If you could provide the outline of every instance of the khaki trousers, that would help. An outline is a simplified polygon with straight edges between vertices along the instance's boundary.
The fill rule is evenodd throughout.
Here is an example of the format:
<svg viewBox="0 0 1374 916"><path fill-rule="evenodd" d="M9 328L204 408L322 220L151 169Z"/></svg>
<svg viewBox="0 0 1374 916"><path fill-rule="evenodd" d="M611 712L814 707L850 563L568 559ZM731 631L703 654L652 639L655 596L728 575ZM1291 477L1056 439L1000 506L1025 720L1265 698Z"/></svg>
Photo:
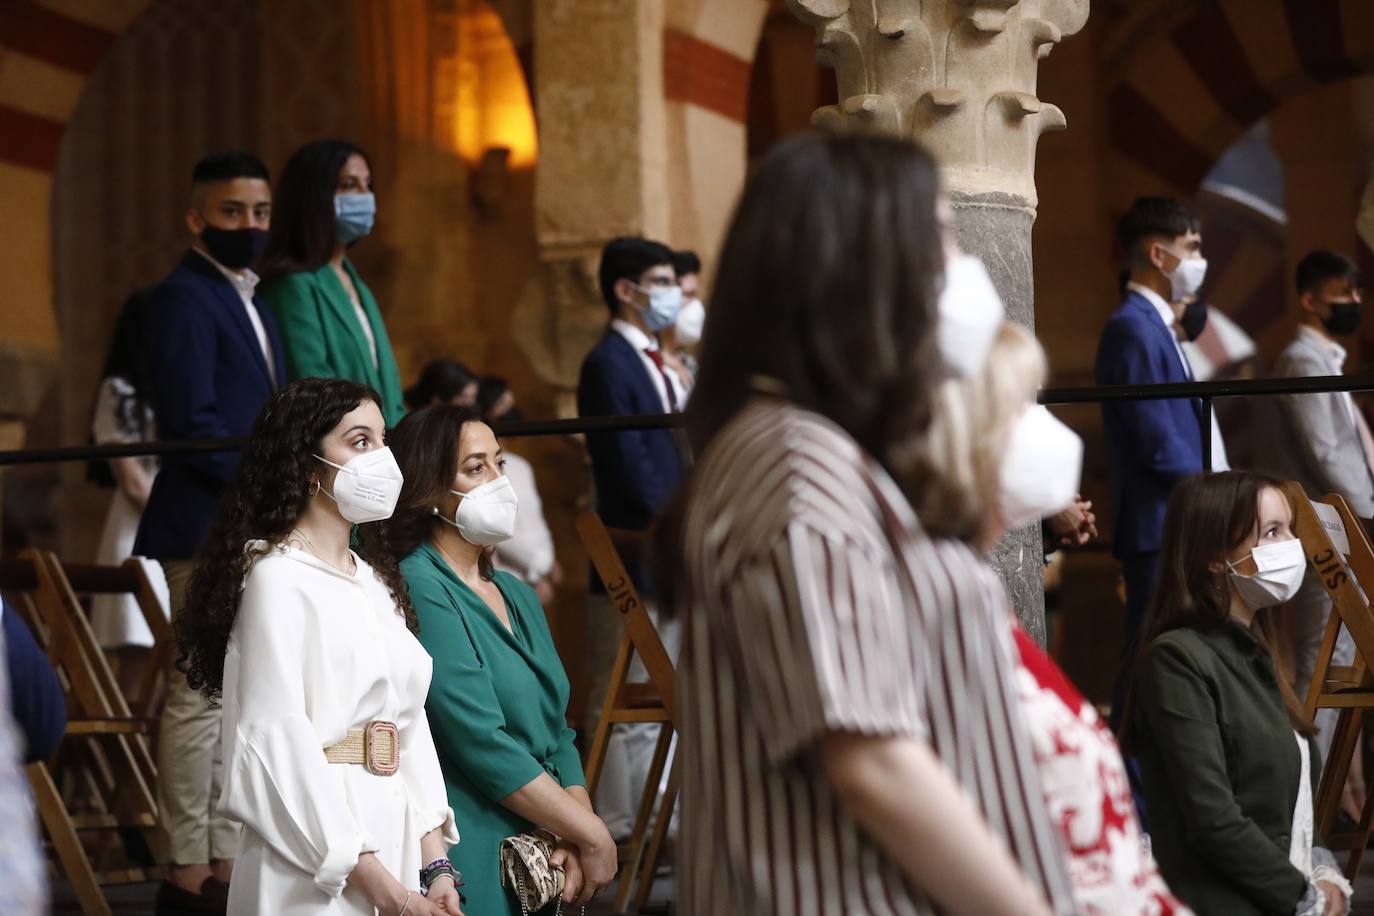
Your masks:
<svg viewBox="0 0 1374 916"><path fill-rule="evenodd" d="M220 709L211 706L202 694L189 688L181 671L172 671L166 704L162 713L158 749L158 780L157 795L159 827L167 846L171 865L194 865L235 858L239 843L239 825L216 814L222 779ZM192 561L163 561L174 617L189 612L185 607L187 589L193 568Z"/></svg>

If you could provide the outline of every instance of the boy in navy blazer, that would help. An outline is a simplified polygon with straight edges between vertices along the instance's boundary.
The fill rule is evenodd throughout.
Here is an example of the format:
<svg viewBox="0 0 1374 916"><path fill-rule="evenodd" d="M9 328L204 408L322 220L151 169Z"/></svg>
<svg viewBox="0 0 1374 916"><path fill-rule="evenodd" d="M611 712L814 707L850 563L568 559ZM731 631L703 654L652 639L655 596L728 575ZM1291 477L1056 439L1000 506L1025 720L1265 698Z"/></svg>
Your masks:
<svg viewBox="0 0 1374 916"><path fill-rule="evenodd" d="M240 151L207 156L195 166L186 223L193 244L179 266L150 292L144 319L146 375L159 436L166 441L246 436L264 401L286 378L281 345L271 314L255 294L257 277L249 268L263 249L272 210L268 171L257 158ZM158 895L157 912L222 910L238 841L238 827L215 813L219 792L219 714L174 671L161 724L158 797L160 827L166 834L170 859L168 877ZM193 563L239 460L235 451L166 456L156 478L138 532L134 552L160 561L166 571L173 615L197 612L183 606Z"/></svg>
<svg viewBox="0 0 1374 916"><path fill-rule="evenodd" d="M1096 382L1101 385L1168 383L1193 381L1191 369L1180 345L1183 302L1196 295L1206 271L1198 219L1181 203L1168 197L1139 198L1118 223L1118 238L1130 270L1125 299L1103 329L1096 357ZM1114 554L1122 564L1126 592L1125 661L1114 698L1113 717L1119 716L1130 662L1136 651L1141 621L1154 589L1165 510L1169 496L1176 483L1202 471L1202 404L1196 399L1104 402L1102 409L1110 466L1110 503L1115 533Z"/></svg>
<svg viewBox="0 0 1374 916"><path fill-rule="evenodd" d="M598 280L612 319L602 340L590 351L582 365L578 389L578 414L584 417L653 414L682 411L688 394L677 373L664 363L657 334L675 323L684 298L673 268L673 251L660 243L638 238L617 238L604 246ZM683 456L674 431L664 429L586 434L595 487L597 510L607 527L639 531L647 530L679 484L683 471ZM597 795L597 810L614 837L629 836L657 735L653 726L621 726L613 734ZM621 618L593 570L588 605L588 661L591 680L588 727L593 729L609 682L609 673L622 632ZM626 566L659 629L669 654L676 656L679 632L674 622L659 618L653 605L653 587L638 556L626 556Z"/></svg>

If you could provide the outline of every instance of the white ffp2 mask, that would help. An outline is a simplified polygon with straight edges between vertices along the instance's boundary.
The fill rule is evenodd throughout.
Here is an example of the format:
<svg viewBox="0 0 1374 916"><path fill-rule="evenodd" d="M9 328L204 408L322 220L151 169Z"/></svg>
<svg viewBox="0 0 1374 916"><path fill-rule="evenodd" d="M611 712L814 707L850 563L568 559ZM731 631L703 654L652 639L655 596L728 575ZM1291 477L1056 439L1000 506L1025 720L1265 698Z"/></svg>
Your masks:
<svg viewBox="0 0 1374 916"><path fill-rule="evenodd" d="M453 520L444 516L437 507L433 511L442 521L455 527L464 540L477 546L492 546L509 539L515 532L518 504L518 496L507 477L502 475L465 493L450 491L460 499Z"/></svg>
<svg viewBox="0 0 1374 916"><path fill-rule="evenodd" d="M1082 467L1083 443L1076 433L1056 418L1044 406L1030 406L1016 422L1007 443L1000 474L999 510L1003 523L1009 528L1015 528L1038 521L1070 505L1078 491Z"/></svg>
<svg viewBox="0 0 1374 916"><path fill-rule="evenodd" d="M676 323L677 342L684 346L693 346L701 340L706 314L704 305L700 299L695 297L686 301L679 314Z"/></svg>
<svg viewBox="0 0 1374 916"><path fill-rule="evenodd" d="M1301 586L1307 567L1307 560L1300 540L1294 539L1256 547L1250 552L1258 570L1255 574L1247 575L1237 572L1233 563L1228 563L1228 573L1241 598L1250 609L1257 610L1286 603L1295 597Z"/></svg>
<svg viewBox="0 0 1374 916"><path fill-rule="evenodd" d="M943 360L954 374L966 378L978 375L982 370L1005 316L1005 308L982 262L974 255L962 254L948 261L945 266L944 287L939 296L937 322L937 344Z"/></svg>
<svg viewBox="0 0 1374 916"><path fill-rule="evenodd" d="M356 525L387 519L393 514L403 483L403 475L389 447L383 447L356 456L343 465L338 465L318 455L313 457L339 470L331 493L325 489L325 494L335 501L341 516Z"/></svg>
<svg viewBox="0 0 1374 916"><path fill-rule="evenodd" d="M1179 302L1190 296L1194 296L1200 288L1206 276L1208 264L1206 258L1182 258L1173 270L1167 274L1171 287L1171 302Z"/></svg>

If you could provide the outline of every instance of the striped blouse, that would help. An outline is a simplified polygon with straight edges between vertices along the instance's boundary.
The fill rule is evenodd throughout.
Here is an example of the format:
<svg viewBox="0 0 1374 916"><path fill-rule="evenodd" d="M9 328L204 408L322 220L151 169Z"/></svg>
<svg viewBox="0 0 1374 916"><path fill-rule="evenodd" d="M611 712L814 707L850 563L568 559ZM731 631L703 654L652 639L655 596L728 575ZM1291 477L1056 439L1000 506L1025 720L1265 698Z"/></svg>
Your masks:
<svg viewBox="0 0 1374 916"><path fill-rule="evenodd" d="M821 775L812 748L829 732L905 736L926 742L960 783L1030 877L1061 914L1074 909L1060 844L1047 814L1013 686L1014 659L1001 585L971 551L956 543L924 537L907 502L886 472L837 426L814 414L773 398L757 398L721 431L699 460L684 529L686 645L678 672L683 709L683 841L679 892L685 914L857 916L936 913L936 909L847 814Z"/></svg>

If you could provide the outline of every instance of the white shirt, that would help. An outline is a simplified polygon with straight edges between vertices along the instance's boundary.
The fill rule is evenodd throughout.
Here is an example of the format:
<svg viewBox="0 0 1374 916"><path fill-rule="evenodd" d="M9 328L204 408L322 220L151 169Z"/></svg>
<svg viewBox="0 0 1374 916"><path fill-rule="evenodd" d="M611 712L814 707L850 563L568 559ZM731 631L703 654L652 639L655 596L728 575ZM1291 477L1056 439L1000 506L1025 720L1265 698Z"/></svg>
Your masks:
<svg viewBox="0 0 1374 916"><path fill-rule="evenodd" d="M345 291L349 296L362 331L368 343L372 360L375 368L379 367L379 361L376 338L365 311L357 294L346 287Z"/></svg>
<svg viewBox="0 0 1374 916"><path fill-rule="evenodd" d="M1308 325L1304 324L1297 327L1297 337L1318 350L1327 360L1329 374L1334 375L1342 375L1343 366L1348 354L1345 348L1335 341ZM1357 410L1350 392L1338 392L1346 408L1352 421L1359 429L1359 422L1357 418Z"/></svg>
<svg viewBox="0 0 1374 916"><path fill-rule="evenodd" d="M254 293L260 279L256 273L246 268L241 271L233 271L221 264L206 252L198 248L192 248L217 269L231 283L241 300L260 345L269 376L275 386L278 382L271 344L260 315L253 301Z"/></svg>
<svg viewBox="0 0 1374 916"><path fill-rule="evenodd" d="M493 555L494 566L512 573L531 585L545 578L552 571L555 561L555 552L551 534L545 519L533 469L529 462L522 456L506 451L504 455L506 462L505 473L519 500L514 535L496 546Z"/></svg>
<svg viewBox="0 0 1374 916"><path fill-rule="evenodd" d="M622 336L635 350L655 387L662 403L664 412L672 412L665 384L665 377L673 387L677 410L681 411L685 406L688 392L674 370L665 364L662 371L647 354L648 350L659 351L659 344L656 338L649 335L636 326L618 317L611 322L611 329Z"/></svg>
<svg viewBox="0 0 1374 916"><path fill-rule="evenodd" d="M1191 381L1195 379L1190 363L1174 329L1177 320L1173 307L1153 290L1137 282L1129 282L1126 288L1143 296L1154 308L1168 332L1185 375ZM1230 470L1229 462L1223 437L1214 410L1211 416L1212 464L1211 470L1215 472Z"/></svg>

